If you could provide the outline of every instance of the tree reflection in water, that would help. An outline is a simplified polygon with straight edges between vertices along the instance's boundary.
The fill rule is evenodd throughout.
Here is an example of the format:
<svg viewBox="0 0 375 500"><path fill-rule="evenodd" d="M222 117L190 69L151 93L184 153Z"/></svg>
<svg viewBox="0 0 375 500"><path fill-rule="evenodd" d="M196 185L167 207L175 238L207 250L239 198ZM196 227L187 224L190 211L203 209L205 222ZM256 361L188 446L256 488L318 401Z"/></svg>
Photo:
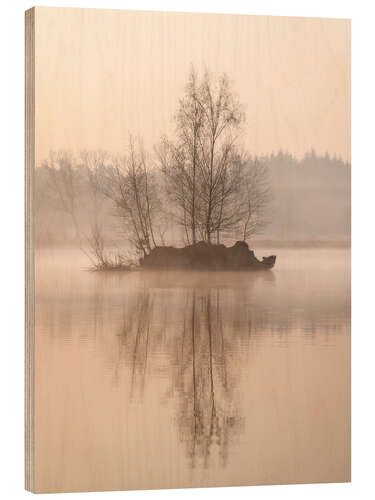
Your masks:
<svg viewBox="0 0 375 500"><path fill-rule="evenodd" d="M231 438L241 427L242 420L234 403L233 390L234 381L230 376L228 369L227 348L220 308L220 290L198 291L194 290L188 294L181 349L181 361L178 372L176 389L179 396L179 403L177 419L180 436L186 446L191 465L194 468L198 460L207 468L213 447L217 449L222 465L226 464L228 457L228 446Z"/></svg>
<svg viewBox="0 0 375 500"><path fill-rule="evenodd" d="M214 450L223 466L227 463L230 440L240 431L244 420L238 413L238 405L235 401L234 392L236 378L229 368L233 364L232 357L227 354L231 349L231 340L225 336L221 310L221 298L219 289L187 288L183 290L184 303L180 309L183 318L174 323L173 336L166 333L171 326L171 320L167 305L161 308L157 291L146 288L137 293L136 306L129 308L131 313L126 315L120 337L120 356L131 368L130 397L133 402L142 398L148 377L157 374L167 376L169 381L169 388L166 394L166 399L176 398L177 413L175 420L180 438L185 445L190 464L194 469L198 464L207 467Z"/></svg>

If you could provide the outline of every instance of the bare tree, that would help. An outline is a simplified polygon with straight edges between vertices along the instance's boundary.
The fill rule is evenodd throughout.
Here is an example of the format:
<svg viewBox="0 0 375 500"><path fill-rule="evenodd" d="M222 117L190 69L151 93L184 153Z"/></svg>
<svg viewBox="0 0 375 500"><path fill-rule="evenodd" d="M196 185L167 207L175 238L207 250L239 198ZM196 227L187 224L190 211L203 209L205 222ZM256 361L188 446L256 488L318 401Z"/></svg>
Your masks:
<svg viewBox="0 0 375 500"><path fill-rule="evenodd" d="M178 209L175 221L184 228L187 242L196 243L198 237L211 243L212 235L216 233L216 242L220 243L220 234L236 227L239 222L239 212L231 211L240 186L241 163L236 160L240 156L238 140L244 116L241 105L230 87L228 78L224 75L215 81L206 70L200 81L193 68L176 114L176 140L172 141L164 138L157 151L167 185L167 193Z"/></svg>
<svg viewBox="0 0 375 500"><path fill-rule="evenodd" d="M103 166L106 154L99 151L85 151L80 154L80 163L72 154L65 151L50 152L49 159L42 163L42 167L48 172L49 184L49 190L59 209L68 215L72 223L80 249L85 253L95 268L105 267L108 262L104 254L104 242L102 225L100 217L103 199L97 188L98 179L100 170ZM88 195L89 199L82 200ZM85 217L83 212L87 213Z"/></svg>
<svg viewBox="0 0 375 500"><path fill-rule="evenodd" d="M233 185L233 175L238 169L231 170L234 165L233 160L237 154L237 144L238 136L244 117L241 106L236 96L231 90L228 77L224 74L215 82L206 70L197 96L197 100L204 117L204 122L200 136L199 148L201 161L199 162L201 182L201 218L204 224L205 238L210 244L212 233L220 234L223 209Z"/></svg>
<svg viewBox="0 0 375 500"><path fill-rule="evenodd" d="M93 265L97 265L91 253L85 247L89 240L88 235L84 232L78 215L79 211L78 208L80 199L82 179L80 177L81 170L72 154L65 151L51 152L48 159L43 162L42 167L48 172L49 184L49 189L59 209L66 213L69 217L73 225L76 237L80 248L88 257Z"/></svg>
<svg viewBox="0 0 375 500"><path fill-rule="evenodd" d="M248 159L244 164L241 187L241 194L239 212L241 215L239 225L239 231L243 241L246 241L254 235L260 233L268 223L267 212L268 205L272 197L271 192L268 174L268 170L266 165L256 158L254 159Z"/></svg>
<svg viewBox="0 0 375 500"><path fill-rule="evenodd" d="M196 225L196 219L195 212L196 202L193 207L192 199L197 188L193 187L187 165L186 153L183 148L170 142L167 138L163 138L156 151L164 177L166 181L165 186L166 194L173 203L173 210L169 210L177 224L183 228L186 244L195 243Z"/></svg>
<svg viewBox="0 0 375 500"><path fill-rule="evenodd" d="M145 255L157 246L157 239L154 228L157 211L161 206L157 194L154 173L149 165L149 161L141 143L130 136L127 153L112 158L111 164L106 170L101 185L101 192L111 199L115 206L117 216L122 220L124 228L130 240L138 251Z"/></svg>
<svg viewBox="0 0 375 500"><path fill-rule="evenodd" d="M42 167L48 172L49 184L49 189L55 200L59 209L69 215L72 221L76 235L79 240L82 238L79 221L77 215L77 201L79 189L79 182L76 170L76 163L72 154L65 151L60 151L56 152L50 152L49 158L42 163Z"/></svg>
<svg viewBox="0 0 375 500"><path fill-rule="evenodd" d="M167 192L179 210L176 216L177 223L184 228L187 243L196 243L197 239L199 207L199 195L198 191L199 185L198 169L199 161L199 143L204 119L203 110L199 104L197 97L199 90L199 85L196 72L193 67L190 72L184 95L179 101L178 109L175 116L176 134L176 141L173 142L164 137L156 151L167 182Z"/></svg>
<svg viewBox="0 0 375 500"><path fill-rule="evenodd" d="M105 245L103 221L103 212L104 196L101 190L101 185L106 166L108 159L108 155L105 151L99 150L89 151L85 150L80 153L81 166L84 172L88 195L90 199L89 208L90 212L89 217L89 226L87 235L85 236L89 249L90 253L94 256L96 268L103 268L110 267L111 262L105 251Z"/></svg>
<svg viewBox="0 0 375 500"><path fill-rule="evenodd" d="M230 167L225 168L219 178L212 197L212 207L211 228L213 233L216 233L216 244L220 243L221 235L229 236L233 233L243 217L243 208L241 205L241 194L243 186L242 181L243 173L243 163L240 155L235 151L230 153L230 157L228 160L230 163Z"/></svg>

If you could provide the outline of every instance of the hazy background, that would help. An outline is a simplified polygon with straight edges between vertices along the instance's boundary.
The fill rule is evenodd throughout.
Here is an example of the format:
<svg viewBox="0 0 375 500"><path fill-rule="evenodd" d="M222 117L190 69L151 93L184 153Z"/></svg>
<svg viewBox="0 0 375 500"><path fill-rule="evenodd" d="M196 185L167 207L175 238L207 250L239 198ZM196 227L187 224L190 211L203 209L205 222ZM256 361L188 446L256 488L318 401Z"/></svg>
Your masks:
<svg viewBox="0 0 375 500"><path fill-rule="evenodd" d="M269 223L262 232L251 239L250 246L327 246L348 245L350 241L350 165L338 158L327 155L319 156L312 150L299 159L286 152L280 152L260 158L268 168L268 175L272 192L272 198L267 211ZM51 180L48 174L42 167L36 170L36 203L37 223L35 229L36 241L39 246L62 245L77 244L75 229L70 216L62 210L57 195L51 188ZM116 245L123 247L126 243L126 236L121 228L113 206L108 200L103 200L100 218L105 230L105 241L107 245ZM88 233L92 218L92 196L84 189L80 194L76 215L82 230ZM166 214L166 223L168 227L166 237L168 244L183 245L184 234L175 224L170 214ZM168 208L168 200L164 199L163 207ZM165 198L164 191L160 188L160 197ZM162 174L159 174L160 184L162 184Z"/></svg>
<svg viewBox="0 0 375 500"><path fill-rule="evenodd" d="M36 111L36 159L38 164L52 150L63 148L74 150L100 148L115 152L123 150L128 132L141 135L148 149L173 127L171 119L183 90L191 63L200 71L205 65L214 73L227 72L245 107L247 121L243 141L249 152L257 155L286 150L299 157L313 147L319 153L329 152L350 161L350 20L228 15L166 13L87 9L38 8L36 12L36 103L44 103Z"/></svg>
<svg viewBox="0 0 375 500"><path fill-rule="evenodd" d="M199 72L206 67L214 74L228 73L245 109L246 121L241 139L249 154L261 156L268 167L273 199L269 209L270 225L255 239L282 244L348 244L350 237L350 21L345 20L227 15L166 13L84 9L36 8L36 103L44 103L36 111L36 160L38 165L54 150L64 149L77 153L83 149L102 149L112 152L123 152L129 132L142 138L145 148L151 151L162 135L173 133L173 118L192 63ZM39 174L37 185L38 224L36 233L37 243L45 245L75 242L70 219L55 207ZM110 210L105 210L108 244L122 242ZM179 244L178 235L171 234L172 243ZM85 223L83 212L80 219Z"/></svg>

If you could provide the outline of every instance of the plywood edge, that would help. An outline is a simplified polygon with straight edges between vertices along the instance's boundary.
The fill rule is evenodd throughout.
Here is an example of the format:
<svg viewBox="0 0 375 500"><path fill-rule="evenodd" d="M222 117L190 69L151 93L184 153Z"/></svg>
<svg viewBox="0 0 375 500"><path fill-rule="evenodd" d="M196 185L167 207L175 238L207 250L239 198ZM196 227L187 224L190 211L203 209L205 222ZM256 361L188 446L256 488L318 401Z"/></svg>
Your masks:
<svg viewBox="0 0 375 500"><path fill-rule="evenodd" d="M34 492L34 250L33 235L34 231L33 212L34 173L35 163L35 7L25 11L25 139L25 219L25 489Z"/></svg>

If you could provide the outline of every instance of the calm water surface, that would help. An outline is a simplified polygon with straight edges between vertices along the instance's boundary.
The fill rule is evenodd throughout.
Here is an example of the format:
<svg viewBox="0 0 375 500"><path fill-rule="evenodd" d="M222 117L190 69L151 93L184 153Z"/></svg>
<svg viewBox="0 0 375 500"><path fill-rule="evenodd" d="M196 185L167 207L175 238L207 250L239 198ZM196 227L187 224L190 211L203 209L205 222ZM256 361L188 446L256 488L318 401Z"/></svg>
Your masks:
<svg viewBox="0 0 375 500"><path fill-rule="evenodd" d="M279 250L275 269L271 272L167 272L95 273L86 271L87 260L79 252L64 250L38 250L36 257L36 394L35 433L36 489L40 491L65 491L158 488L308 482L346 481L350 478L350 252L346 250L297 250ZM257 255L267 255L270 251L256 251Z"/></svg>

